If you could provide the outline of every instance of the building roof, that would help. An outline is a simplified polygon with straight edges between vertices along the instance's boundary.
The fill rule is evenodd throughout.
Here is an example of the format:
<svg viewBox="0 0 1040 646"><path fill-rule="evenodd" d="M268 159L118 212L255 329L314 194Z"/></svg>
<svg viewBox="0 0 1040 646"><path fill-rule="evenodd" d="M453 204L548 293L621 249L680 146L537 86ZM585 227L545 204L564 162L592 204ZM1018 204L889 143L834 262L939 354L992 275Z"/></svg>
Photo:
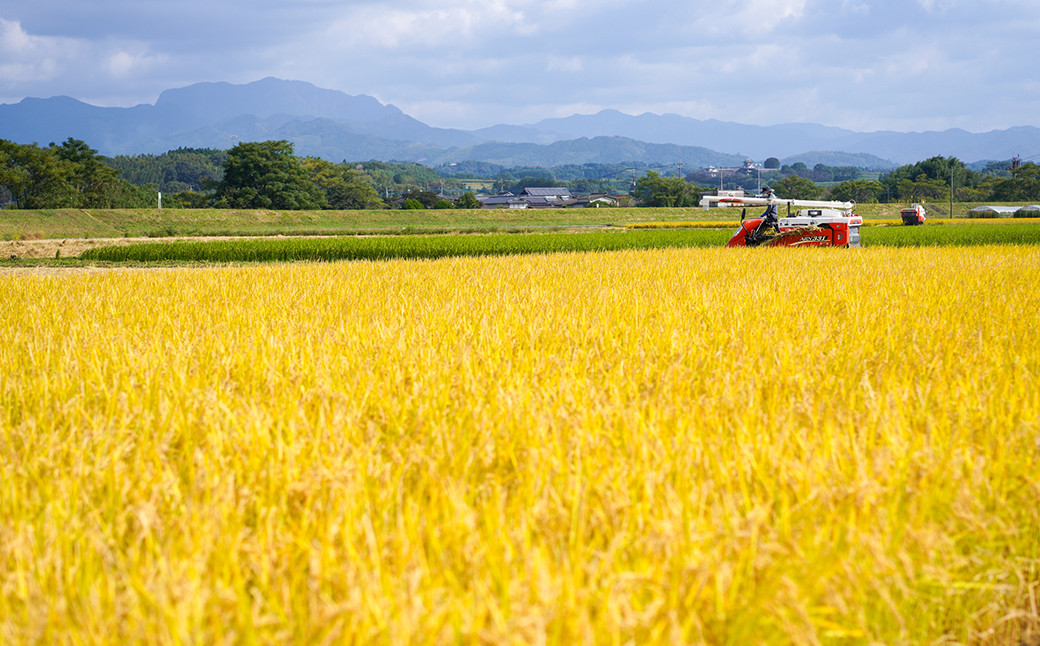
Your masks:
<svg viewBox="0 0 1040 646"><path fill-rule="evenodd" d="M532 187L530 188L524 188L522 195L537 197L547 197L570 196L571 194L569 189L562 187Z"/></svg>
<svg viewBox="0 0 1040 646"><path fill-rule="evenodd" d="M972 208L968 212L969 217L1009 217L1020 209L1018 207L997 205L995 206L987 205Z"/></svg>
<svg viewBox="0 0 1040 646"><path fill-rule="evenodd" d="M506 194L504 195L500 195L478 198L478 200L484 204L503 204L514 203L524 201L510 194Z"/></svg>

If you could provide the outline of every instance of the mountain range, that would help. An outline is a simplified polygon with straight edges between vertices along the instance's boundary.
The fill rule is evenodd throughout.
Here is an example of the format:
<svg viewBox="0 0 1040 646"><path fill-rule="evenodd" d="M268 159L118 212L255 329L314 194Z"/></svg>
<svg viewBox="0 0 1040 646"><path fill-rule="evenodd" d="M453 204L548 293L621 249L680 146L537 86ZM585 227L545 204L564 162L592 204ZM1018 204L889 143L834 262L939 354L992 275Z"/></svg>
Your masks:
<svg viewBox="0 0 1040 646"><path fill-rule="evenodd" d="M105 155L158 154L181 147L228 149L238 142L286 139L293 142L298 155L323 157L332 161L414 161L433 166L468 160L483 161L509 166L556 166L564 164L641 162L653 165L736 166L747 157L759 162L775 156L784 162L885 169L943 154L969 162L1040 156L1040 129L1029 125L977 134L957 129L936 132L861 132L813 124L797 123L761 126L689 118L673 114L628 115L611 109L595 114L546 119L529 125L501 125L473 130L434 128L372 97L319 88L310 83L268 78L248 84L201 83L162 92L155 103L125 108L95 106L67 97L27 98L16 104L0 104L0 138L25 144L59 142L71 137L82 140Z"/></svg>

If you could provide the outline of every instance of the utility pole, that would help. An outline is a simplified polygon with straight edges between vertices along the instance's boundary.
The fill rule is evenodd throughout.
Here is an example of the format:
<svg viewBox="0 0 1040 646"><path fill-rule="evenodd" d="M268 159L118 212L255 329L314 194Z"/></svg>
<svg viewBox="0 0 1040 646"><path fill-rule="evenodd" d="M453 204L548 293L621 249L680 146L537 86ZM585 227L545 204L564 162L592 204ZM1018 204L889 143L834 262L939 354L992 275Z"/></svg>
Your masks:
<svg viewBox="0 0 1040 646"><path fill-rule="evenodd" d="M951 161L950 172L951 170L950 185L950 199L949 214L948 216L951 220L953 217L953 212L954 190L954 173L955 169Z"/></svg>

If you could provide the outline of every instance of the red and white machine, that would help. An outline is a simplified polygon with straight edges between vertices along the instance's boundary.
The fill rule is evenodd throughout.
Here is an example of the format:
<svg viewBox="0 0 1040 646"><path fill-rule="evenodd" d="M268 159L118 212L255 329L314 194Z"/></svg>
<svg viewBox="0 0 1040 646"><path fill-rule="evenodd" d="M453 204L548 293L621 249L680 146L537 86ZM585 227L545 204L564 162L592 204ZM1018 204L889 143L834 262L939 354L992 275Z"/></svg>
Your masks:
<svg viewBox="0 0 1040 646"><path fill-rule="evenodd" d="M908 208L901 209L901 218L904 225L911 226L924 224L926 218L925 213L925 208L920 204L913 204Z"/></svg>
<svg viewBox="0 0 1040 646"><path fill-rule="evenodd" d="M699 205L706 210L712 206L744 208L740 226L726 246L730 247L747 246L772 246L859 247L862 218L854 213L854 203L850 202L785 199L770 197L703 196ZM751 206L771 207L787 206L787 216L778 218L776 227L769 226L762 216L746 218L746 207ZM796 216L790 213L793 206L801 209Z"/></svg>

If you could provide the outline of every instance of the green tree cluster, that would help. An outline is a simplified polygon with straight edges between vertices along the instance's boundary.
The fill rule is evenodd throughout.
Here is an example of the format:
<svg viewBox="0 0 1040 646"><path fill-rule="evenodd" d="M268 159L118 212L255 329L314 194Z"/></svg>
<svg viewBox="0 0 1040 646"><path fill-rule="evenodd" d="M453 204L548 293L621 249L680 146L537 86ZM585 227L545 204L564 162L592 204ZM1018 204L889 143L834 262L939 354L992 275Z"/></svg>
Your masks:
<svg viewBox="0 0 1040 646"><path fill-rule="evenodd" d="M788 199L800 199L807 200L818 199L821 195L823 191L816 183L811 180L802 177L796 174L786 176L772 185L777 196Z"/></svg>
<svg viewBox="0 0 1040 646"><path fill-rule="evenodd" d="M1031 162L1027 162L1021 166L1010 170L1011 177L992 180L990 184L992 192L992 199L1000 201L1040 201L1040 165Z"/></svg>
<svg viewBox="0 0 1040 646"><path fill-rule="evenodd" d="M956 157L934 156L918 163L901 166L879 180L885 186L887 198L908 202L916 202L945 199L949 197L951 174L959 187L967 189L978 187L985 182L985 176L969 169Z"/></svg>
<svg viewBox="0 0 1040 646"><path fill-rule="evenodd" d="M442 178L435 170L417 163L403 163L372 161L357 163L356 169L366 174L370 179L378 194L385 199L409 191L417 191L440 182Z"/></svg>
<svg viewBox="0 0 1040 646"><path fill-rule="evenodd" d="M158 155L147 154L137 155L120 155L110 158L104 158L105 163L120 172L121 177L136 185L153 184L166 196L187 191L200 193L212 189L223 177L223 168L228 156L226 150L206 149L180 148Z"/></svg>
<svg viewBox="0 0 1040 646"><path fill-rule="evenodd" d="M878 203L885 194L885 187L880 181L856 179L842 182L831 189L829 195L830 199L841 201L851 201L859 203Z"/></svg>
<svg viewBox="0 0 1040 646"><path fill-rule="evenodd" d="M321 209L327 204L324 193L310 178L300 159L294 155L293 144L285 140L273 141L240 143L229 151L223 179L217 187L214 204L218 208L251 208L285 210Z"/></svg>
<svg viewBox="0 0 1040 646"><path fill-rule="evenodd" d="M481 208L481 204L474 194L471 192L466 192L455 201L454 208L465 209L476 209Z"/></svg>
<svg viewBox="0 0 1040 646"><path fill-rule="evenodd" d="M401 194L400 198L404 201L413 200L417 201L425 209L433 209L440 198L436 193L428 190L413 190Z"/></svg>
<svg viewBox="0 0 1040 646"><path fill-rule="evenodd" d="M638 201L639 206L656 207L677 207L696 206L700 198L700 192L698 188L682 177L663 177L654 171L650 171L637 180L632 196Z"/></svg>
<svg viewBox="0 0 1040 646"><path fill-rule="evenodd" d="M311 179L321 190L324 195L326 208L343 210L366 209L381 209L385 206L377 193L370 179L352 166L345 164L334 164L324 159L309 157L302 162Z"/></svg>
<svg viewBox="0 0 1040 646"><path fill-rule="evenodd" d="M105 164L95 151L84 142L70 137L60 145L52 143L45 149L35 144L24 145L0 139L0 202L22 209L85 208L135 208L153 206L158 199L153 187L140 187L120 178L118 171Z"/></svg>

